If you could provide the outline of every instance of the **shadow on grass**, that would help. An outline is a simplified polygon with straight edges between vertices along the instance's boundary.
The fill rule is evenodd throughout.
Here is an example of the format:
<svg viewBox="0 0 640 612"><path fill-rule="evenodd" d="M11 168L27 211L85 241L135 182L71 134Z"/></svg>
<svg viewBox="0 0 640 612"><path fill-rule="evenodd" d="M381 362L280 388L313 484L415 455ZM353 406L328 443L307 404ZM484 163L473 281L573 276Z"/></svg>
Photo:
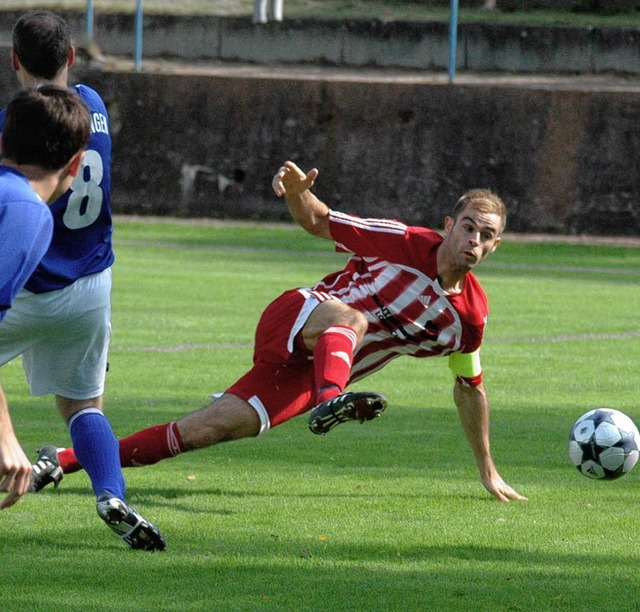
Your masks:
<svg viewBox="0 0 640 612"><path fill-rule="evenodd" d="M157 610L267 610L496 610L587 609L634 610L627 587L617 581L632 579L640 569L639 559L621 559L608 554L542 553L524 545L517 547L463 545L447 546L376 544L309 544L308 538L278 540L268 537L248 547L246 542L222 535L214 541L190 540L163 554L119 551L117 542L91 557L79 552L84 580L78 580L78 566L68 563L51 563L29 593L10 588L5 597L17 609L33 609L34 591L48 592L47 601L63 610L75 609L74 602L84 599L86 609ZM41 545L54 547L48 558L56 560L56 553L81 551L82 542L53 543L48 537ZM96 583L119 586L109 591L108 602L96 607ZM24 562L16 558L18 574Z"/></svg>
<svg viewBox="0 0 640 612"><path fill-rule="evenodd" d="M234 511L217 509L205 509L177 502L178 500L193 499L199 500L208 497L223 499L254 499L258 498L287 500L293 497L297 500L303 499L318 500L326 499L331 500L352 500L356 499L369 500L400 499L409 500L425 500L426 496L425 492L408 493L404 490L400 492L393 489L386 492L355 489L347 492L326 491L298 492L293 495L289 490L257 489L235 489L219 487L201 487L190 489L136 486L128 491L128 500L131 505L139 509L146 508L164 508L174 511L201 514L232 515ZM53 501L55 496L70 497L86 497L89 503L93 503L94 497L92 491L85 487L73 487L61 489L48 489L36 494L45 502ZM449 493L438 492L438 497L459 501L485 502L489 504L498 504L479 487L476 492L464 493L454 489Z"/></svg>

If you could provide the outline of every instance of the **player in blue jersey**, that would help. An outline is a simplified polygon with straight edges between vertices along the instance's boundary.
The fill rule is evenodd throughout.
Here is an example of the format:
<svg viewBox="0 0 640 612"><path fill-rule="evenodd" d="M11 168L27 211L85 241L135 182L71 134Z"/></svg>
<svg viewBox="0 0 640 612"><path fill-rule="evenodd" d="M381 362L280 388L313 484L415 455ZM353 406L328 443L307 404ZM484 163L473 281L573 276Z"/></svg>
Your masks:
<svg viewBox="0 0 640 612"><path fill-rule="evenodd" d="M75 94L67 89L51 86L22 91L10 103L6 112L2 141L3 160L0 166L0 243L2 250L0 261L0 328L16 297L48 249L51 240L53 227L52 215L46 204L65 192L80 169L83 150L89 138L90 120L86 107ZM8 493L0 503L0 510L12 506L27 491L31 474L31 465L15 436L5 395L0 386L0 489Z"/></svg>
<svg viewBox="0 0 640 612"><path fill-rule="evenodd" d="M117 440L103 411L103 398L111 326L110 322L111 266L113 262L111 204L111 141L107 108L97 93L83 84L71 87L90 109L91 133L81 170L67 191L51 204L54 226L51 246L17 298L0 331L0 366L21 355L32 395L54 394L58 410L68 426L73 446L89 476L96 496L98 514L132 549L163 550L166 544L157 529L127 505ZM62 18L48 11L34 11L20 17L14 27L11 60L19 82L26 87L45 82L68 88L69 70L76 59L69 26ZM42 455L34 466L35 473L47 466Z"/></svg>

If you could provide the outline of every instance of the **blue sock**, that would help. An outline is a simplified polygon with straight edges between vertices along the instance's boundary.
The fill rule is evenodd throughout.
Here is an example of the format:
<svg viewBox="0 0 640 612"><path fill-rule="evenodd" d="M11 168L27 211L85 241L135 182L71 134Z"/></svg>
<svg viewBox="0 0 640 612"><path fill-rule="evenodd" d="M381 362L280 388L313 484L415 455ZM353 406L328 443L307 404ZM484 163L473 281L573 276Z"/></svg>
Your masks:
<svg viewBox="0 0 640 612"><path fill-rule="evenodd" d="M96 408L86 408L74 414L68 422L68 427L77 459L90 478L94 492L96 496L105 491L125 501L125 483L122 471L119 454L119 445L108 420L101 411Z"/></svg>

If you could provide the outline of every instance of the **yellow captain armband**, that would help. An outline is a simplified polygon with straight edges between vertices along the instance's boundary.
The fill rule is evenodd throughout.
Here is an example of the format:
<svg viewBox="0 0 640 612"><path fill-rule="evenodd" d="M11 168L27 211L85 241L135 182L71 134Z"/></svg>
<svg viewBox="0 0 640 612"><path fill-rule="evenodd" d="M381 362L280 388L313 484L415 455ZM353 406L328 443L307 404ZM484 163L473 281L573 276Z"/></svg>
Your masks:
<svg viewBox="0 0 640 612"><path fill-rule="evenodd" d="M477 350L471 353L462 353L458 352L450 354L448 365L457 381L466 386L478 386L482 381L482 368L480 360L480 352L478 348Z"/></svg>

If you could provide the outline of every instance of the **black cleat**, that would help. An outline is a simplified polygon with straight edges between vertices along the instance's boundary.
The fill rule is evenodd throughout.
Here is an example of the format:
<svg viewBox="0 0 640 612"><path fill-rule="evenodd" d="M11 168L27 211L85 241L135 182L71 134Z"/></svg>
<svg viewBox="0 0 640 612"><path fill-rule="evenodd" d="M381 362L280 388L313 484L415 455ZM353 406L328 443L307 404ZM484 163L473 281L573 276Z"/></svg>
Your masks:
<svg viewBox="0 0 640 612"><path fill-rule="evenodd" d="M166 544L163 537L157 528L146 520L135 510L129 506L122 500L106 492L97 497L97 513L113 531L133 549L152 551L162 551L166 549Z"/></svg>
<svg viewBox="0 0 640 612"><path fill-rule="evenodd" d="M32 473L29 488L29 492L38 492L48 485L52 483L56 489L63 478L63 472L60 466L58 456L58 448L52 445L47 445L37 450L39 454L37 461L32 467Z"/></svg>
<svg viewBox="0 0 640 612"><path fill-rule="evenodd" d="M343 422L354 420L362 422L374 419L380 416L387 406L387 401L385 397L379 394L370 392L345 392L332 399L324 402L315 407L311 412L308 423L310 431L318 435L324 435Z"/></svg>

